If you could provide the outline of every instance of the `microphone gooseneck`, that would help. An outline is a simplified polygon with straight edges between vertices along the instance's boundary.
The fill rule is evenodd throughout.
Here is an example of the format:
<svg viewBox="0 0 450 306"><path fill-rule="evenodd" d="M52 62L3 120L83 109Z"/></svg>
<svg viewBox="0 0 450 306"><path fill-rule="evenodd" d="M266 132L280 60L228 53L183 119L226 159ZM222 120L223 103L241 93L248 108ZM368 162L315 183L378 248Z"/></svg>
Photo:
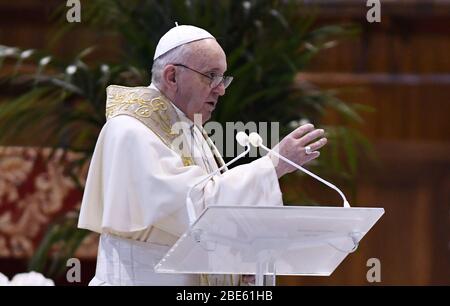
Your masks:
<svg viewBox="0 0 450 306"><path fill-rule="evenodd" d="M278 157L282 160L293 166L298 169L314 178L319 181L338 192L341 197L342 197L343 201L343 207L351 207L342 191L337 187L331 183L313 173L299 165L286 158L277 152L264 146L261 136L255 132L252 132L249 136L249 143L256 147L260 147Z"/></svg>
<svg viewBox="0 0 450 306"><path fill-rule="evenodd" d="M244 132L238 132L236 136L236 141L242 146L247 147L243 152L233 159L205 177L201 179L189 189L186 199L186 203L187 211L189 219L190 226L196 219L194 205L191 198L191 193L194 188L199 185L205 182L225 168L232 164L247 154L250 150L250 145L249 136Z"/></svg>

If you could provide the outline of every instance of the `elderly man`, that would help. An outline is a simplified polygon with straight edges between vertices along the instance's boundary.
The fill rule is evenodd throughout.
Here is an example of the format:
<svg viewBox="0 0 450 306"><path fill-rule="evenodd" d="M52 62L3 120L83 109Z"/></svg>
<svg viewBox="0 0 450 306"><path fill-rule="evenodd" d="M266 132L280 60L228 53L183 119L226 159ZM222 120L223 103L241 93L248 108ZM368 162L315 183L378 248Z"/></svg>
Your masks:
<svg viewBox="0 0 450 306"><path fill-rule="evenodd" d="M78 226L100 233L96 275L90 285L193 285L202 284L235 285L242 284L243 277L229 276L168 275L154 273L153 268L188 227L189 223L185 202L188 191L193 186L192 198L197 214L209 205L237 205L242 202L248 205L283 205L278 178L296 169L268 155L258 159L250 164L242 165L215 175L204 184L196 186L197 182L224 164L221 156L201 126L209 119L218 101L232 81L231 77L225 76L227 65L225 53L212 35L205 30L192 26L183 25L172 28L160 40L156 49L152 71L152 84L148 87L125 87L112 85L107 88L106 123L99 136L90 167L81 208ZM327 143L322 131L309 124L298 128L280 142L276 148L281 154L299 164L303 164L320 156L317 150ZM305 152L305 146L310 146L312 152ZM174 145L175 140L181 140L181 145ZM194 116L200 116L201 121L194 120ZM180 122L181 128L173 129Z"/></svg>

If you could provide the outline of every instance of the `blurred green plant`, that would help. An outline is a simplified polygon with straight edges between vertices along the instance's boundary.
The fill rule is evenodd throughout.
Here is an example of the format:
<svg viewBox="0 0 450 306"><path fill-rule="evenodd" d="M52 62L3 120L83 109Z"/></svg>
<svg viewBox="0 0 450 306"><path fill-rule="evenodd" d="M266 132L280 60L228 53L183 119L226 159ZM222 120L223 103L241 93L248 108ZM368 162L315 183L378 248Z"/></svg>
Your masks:
<svg viewBox="0 0 450 306"><path fill-rule="evenodd" d="M15 62L13 71L1 78L3 88L14 88L22 93L18 98L0 103L0 145L30 145L60 148L81 153L80 158L67 167L75 180L77 176L73 171L90 160L100 130L104 123L105 91L107 84L117 84L132 86L149 84L153 54L159 38L177 22L181 24L192 24L205 28L215 36L226 52L228 61L228 73L236 79L221 100L212 119L224 123L228 121L269 121L280 122L281 137L294 129L302 119L320 126L325 112L333 110L341 116L345 124L338 126L325 126L331 143L323 153L319 163L312 165L323 177L336 176L348 181L357 171L359 150L370 151L370 145L357 131L349 125L363 123L358 111L358 105L346 103L337 98L333 92L315 89L311 84L296 83L297 74L306 68L313 57L324 49L333 47L341 40L359 33L355 27L343 25L314 26L315 14L311 9L306 12L298 1L255 0L251 1L228 1L188 0L184 1L96 0L83 3L83 24L100 33L112 33L120 36L122 43L122 53L118 61L110 63L88 63L84 58L94 51L94 47L83 50L74 58L69 61L63 61L40 51L26 50L4 46L0 46L0 67L6 61ZM87 233L76 234L76 226L72 215L50 227L38 251L30 263L30 269L41 271L46 269L46 259L53 243L65 241L59 258L51 257L57 266L65 262L61 258L69 258ZM54 36L59 38L70 33L77 24L62 23L61 30ZM306 191L298 191L289 199L300 203L309 197ZM62 272L57 268L50 268L51 273Z"/></svg>
<svg viewBox="0 0 450 306"><path fill-rule="evenodd" d="M55 220L50 224L46 233L34 255L29 262L29 270L36 271L45 272L45 274L53 277L57 277L63 274L66 270L66 266L67 260L73 256L84 239L90 232L83 229L77 229L78 217L78 213L73 211L68 213Z"/></svg>

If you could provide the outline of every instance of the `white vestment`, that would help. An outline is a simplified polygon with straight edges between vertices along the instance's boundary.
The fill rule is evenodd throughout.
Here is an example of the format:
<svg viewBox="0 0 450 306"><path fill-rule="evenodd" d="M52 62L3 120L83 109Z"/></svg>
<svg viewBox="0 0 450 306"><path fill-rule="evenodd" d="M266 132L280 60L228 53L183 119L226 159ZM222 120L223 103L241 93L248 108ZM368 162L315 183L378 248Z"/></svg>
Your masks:
<svg viewBox="0 0 450 306"><path fill-rule="evenodd" d="M186 207L186 197L189 189L210 172L217 169L216 161L200 130L180 110L175 108L181 121L187 122L187 130L183 130L196 165L185 166L180 155L170 148L150 129L137 119L126 115L117 116L108 120L101 131L95 149L90 166L81 208L78 226L102 234L100 240L96 276L90 284L133 285L197 285L200 278L196 275L161 275L154 272L153 267L176 241L187 229L189 224ZM265 156L251 163L239 166L214 176L207 182L193 189L192 198L197 215L208 205L282 205L282 197L275 169L269 157Z"/></svg>

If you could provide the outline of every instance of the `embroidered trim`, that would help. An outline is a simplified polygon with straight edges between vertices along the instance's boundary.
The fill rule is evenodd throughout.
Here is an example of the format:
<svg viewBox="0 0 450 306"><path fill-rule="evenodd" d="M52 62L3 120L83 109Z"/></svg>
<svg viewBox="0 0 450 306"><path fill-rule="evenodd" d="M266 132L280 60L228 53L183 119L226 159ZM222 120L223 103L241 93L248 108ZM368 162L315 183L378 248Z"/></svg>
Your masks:
<svg viewBox="0 0 450 306"><path fill-rule="evenodd" d="M127 115L139 120L156 134L168 147L176 152L180 155L184 166L195 165L194 159L183 148L179 151L172 147L172 141L181 134L172 131L172 125L179 121L178 115L170 102L156 90L146 87L129 87L114 85L110 85L107 89L106 116L107 120L120 115Z"/></svg>

